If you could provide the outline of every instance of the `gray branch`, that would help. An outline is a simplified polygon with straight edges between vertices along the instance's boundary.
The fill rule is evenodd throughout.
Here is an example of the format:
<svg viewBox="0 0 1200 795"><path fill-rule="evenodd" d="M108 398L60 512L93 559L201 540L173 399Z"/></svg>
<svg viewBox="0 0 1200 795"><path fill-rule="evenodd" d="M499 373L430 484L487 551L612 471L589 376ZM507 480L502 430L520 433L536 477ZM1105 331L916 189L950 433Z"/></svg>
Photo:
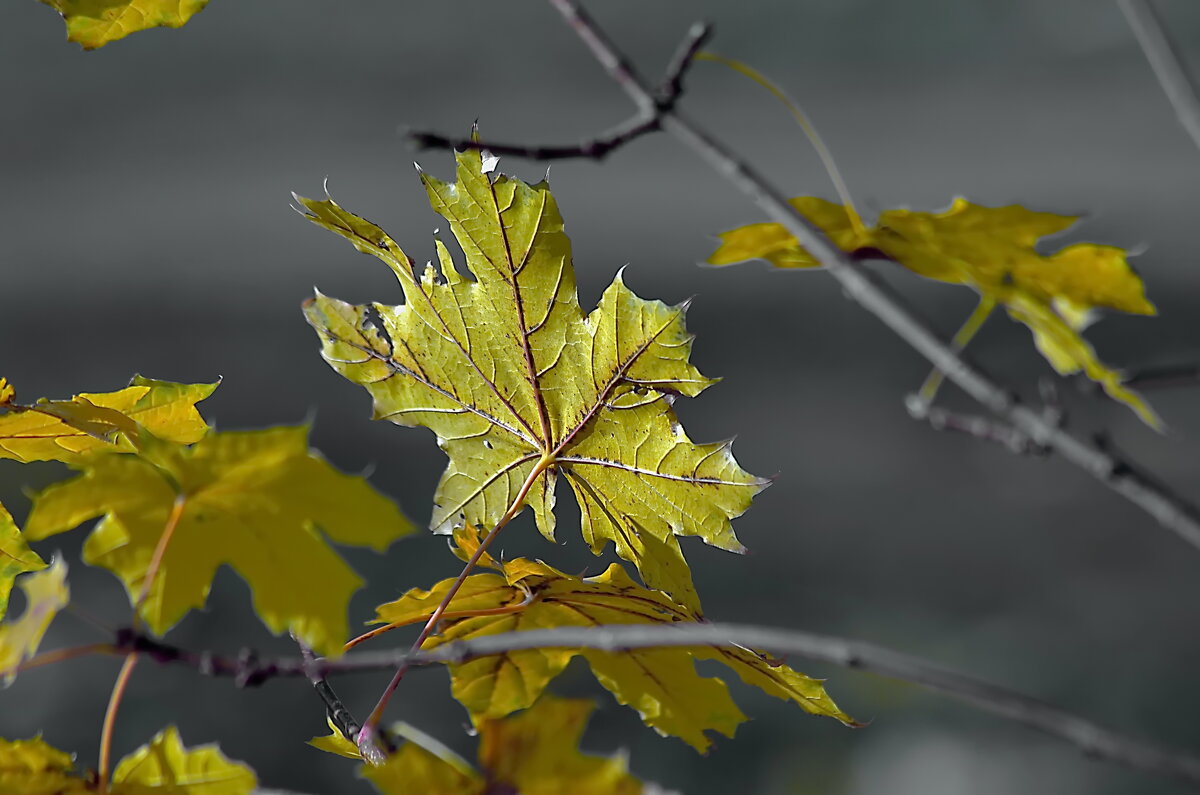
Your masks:
<svg viewBox="0 0 1200 795"><path fill-rule="evenodd" d="M1172 43L1161 21L1150 0L1118 0L1118 4L1125 16L1180 122L1196 146L1200 149L1200 101L1195 83L1189 75L1176 48Z"/></svg>
<svg viewBox="0 0 1200 795"><path fill-rule="evenodd" d="M1087 755L1200 786L1200 758L1164 749L1118 733L1035 698L910 655L860 641L789 630L729 624L697 623L692 624L574 627L503 633L454 642L413 655L406 651L352 653L338 659L261 659L250 652L227 658L207 652L189 652L128 630L120 633L111 653L137 652L162 664L183 664L209 676L231 678L241 686L255 686L275 678L298 677L323 679L329 675L394 669L402 663L417 666L462 662L503 653L542 648L592 649L612 653L649 648L712 646L742 646L780 655L791 655L909 682L962 701L970 706L1039 730L1077 746Z"/></svg>
<svg viewBox="0 0 1200 795"><path fill-rule="evenodd" d="M790 205L786 196L767 179L673 105L658 109L660 128L693 149L713 169L753 200L771 219L785 227L841 285L846 296L878 318L958 386L1037 447L1048 448L1127 499L1196 548L1200 550L1200 511L1131 464L1071 435L1042 413L1023 405L1012 391L1005 388L940 338L903 299L851 257L835 246L822 231ZM654 93L609 39L575 0L549 0L614 80L644 113L656 108Z"/></svg>

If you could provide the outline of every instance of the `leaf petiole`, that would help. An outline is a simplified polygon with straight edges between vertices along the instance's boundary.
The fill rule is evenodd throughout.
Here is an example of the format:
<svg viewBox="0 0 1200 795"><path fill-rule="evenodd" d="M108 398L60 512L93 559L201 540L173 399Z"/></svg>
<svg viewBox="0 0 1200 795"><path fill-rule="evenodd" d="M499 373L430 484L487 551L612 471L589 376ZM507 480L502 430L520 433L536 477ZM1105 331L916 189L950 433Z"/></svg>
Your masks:
<svg viewBox="0 0 1200 795"><path fill-rule="evenodd" d="M410 655L417 653L446 613L446 609L461 588L469 575L503 528L523 509L525 500L535 483L556 461L551 453L544 453L532 469L507 510L473 553L437 608L433 612L410 649ZM369 716L355 741L363 757L369 764L378 765L386 762L386 755L377 743L378 727L388 703L411 665L407 660L400 665Z"/></svg>
<svg viewBox="0 0 1200 795"><path fill-rule="evenodd" d="M996 304L996 299L988 295L982 295L977 306L952 339L951 345L956 352L963 350L978 333L995 308ZM926 378L917 395L918 399L927 406L932 404L945 378L945 374L941 369L934 368Z"/></svg>

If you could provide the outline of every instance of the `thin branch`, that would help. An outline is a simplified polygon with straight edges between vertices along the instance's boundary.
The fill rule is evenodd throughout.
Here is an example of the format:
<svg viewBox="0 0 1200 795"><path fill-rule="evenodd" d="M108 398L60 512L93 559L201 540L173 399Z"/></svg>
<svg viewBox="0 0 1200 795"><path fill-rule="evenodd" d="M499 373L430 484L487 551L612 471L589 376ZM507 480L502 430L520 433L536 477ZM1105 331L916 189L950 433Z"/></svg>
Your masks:
<svg viewBox="0 0 1200 795"><path fill-rule="evenodd" d="M1194 386L1200 383L1200 364L1196 363L1128 368L1123 371L1123 384L1133 389L1141 391L1184 386Z"/></svg>
<svg viewBox="0 0 1200 795"><path fill-rule="evenodd" d="M484 149L497 156L514 156L543 161L580 158L598 160L642 136L660 130L660 119L663 113L673 108L683 91L683 80L697 53L710 38L713 29L706 23L695 23L677 49L658 89L645 105L631 118L603 133L575 144L561 145L533 145L490 142L484 145L475 137L452 137L429 131L410 131L405 134L413 145L422 149L452 149L460 151ZM630 68L626 63L616 68Z"/></svg>
<svg viewBox="0 0 1200 795"><path fill-rule="evenodd" d="M911 394L906 397L905 404L909 414L914 420L927 422L933 430L962 433L975 439L999 444L1015 454L1025 454L1044 455L1047 451L1045 447L1036 444L1026 435L1008 425L983 416L958 413L933 405L919 394Z"/></svg>
<svg viewBox="0 0 1200 795"><path fill-rule="evenodd" d="M306 676L325 705L327 716L344 738L353 743L358 736L362 728L350 711L336 694L324 674L314 667L317 658L310 647L293 634L293 638L299 647L303 661L306 665ZM388 748L389 752L396 749Z"/></svg>
<svg viewBox="0 0 1200 795"><path fill-rule="evenodd" d="M703 646L742 646L780 655L791 655L912 683L1069 742L1090 756L1200 785L1200 758L1167 750L1117 733L1042 701L922 659L868 643L789 630L741 625L699 623L652 626L625 625L563 628L503 633L458 641L415 654L405 651L352 653L336 659L293 659L259 660L255 655L242 653L236 659L178 649L128 631L119 636L116 651L143 654L159 662L184 664L210 676L230 676L240 685L260 684L272 678L306 676L394 669L399 665L424 666L442 663L459 663L493 655L540 648L592 649L612 653L647 648Z"/></svg>
<svg viewBox="0 0 1200 795"><path fill-rule="evenodd" d="M923 318L887 285L836 246L815 225L789 204L786 196L767 179L674 106L659 109L659 127L689 147L723 177L753 200L770 219L782 225L841 285L846 296L879 319L970 396L1038 446L1049 448L1140 508L1194 547L1200 550L1200 510L1105 451L1065 432L1054 419L1023 405L1013 391L1002 386L940 338ZM643 112L656 107L654 93L575 0L549 0L615 81ZM496 149L486 141L473 142L476 148Z"/></svg>
<svg viewBox="0 0 1200 795"><path fill-rule="evenodd" d="M1124 14L1159 82L1175 111L1180 122L1196 146L1200 149L1200 97L1195 83L1188 74L1177 49L1173 44L1150 0L1117 0L1119 6Z"/></svg>

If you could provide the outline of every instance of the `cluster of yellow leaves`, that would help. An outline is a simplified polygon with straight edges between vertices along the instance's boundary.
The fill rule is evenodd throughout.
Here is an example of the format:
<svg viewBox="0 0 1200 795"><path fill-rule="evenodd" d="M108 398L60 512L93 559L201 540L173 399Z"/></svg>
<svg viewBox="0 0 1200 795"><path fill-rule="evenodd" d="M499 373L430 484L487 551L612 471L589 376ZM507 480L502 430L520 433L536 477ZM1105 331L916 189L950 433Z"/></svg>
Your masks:
<svg viewBox="0 0 1200 795"><path fill-rule="evenodd" d="M1129 406L1147 423L1158 428L1158 417L1141 397L1121 384L1121 375L1101 362L1081 333L1098 309L1110 309L1134 314L1153 315L1156 309L1146 298L1143 282L1126 260L1127 252L1112 246L1087 243L1072 244L1046 256L1034 248L1041 238L1065 231L1077 221L1078 217L1031 211L1020 206L985 207L957 198L948 210L938 213L896 210L884 211L873 228L856 227L846 206L811 197L792 198L791 205L828 235L834 244L845 251L884 256L929 279L970 286L984 298L1003 305L1011 317L1029 327L1043 356L1061 374L1083 373L1115 399ZM722 243L708 261L721 266L762 258L781 268L806 268L820 265L781 225L760 222L721 233Z"/></svg>
<svg viewBox="0 0 1200 795"><path fill-rule="evenodd" d="M148 743L121 760L113 771L108 792L112 795L151 795L158 793L177 795L249 795L257 785L257 778L248 766L227 759L214 744L185 749L176 728L172 726L159 733ZM0 791L9 795L72 795L99 791L94 775L77 771L70 755L49 745L39 737L27 740L0 740Z"/></svg>
<svg viewBox="0 0 1200 795"><path fill-rule="evenodd" d="M66 24L69 41L78 43L86 50L95 49L136 32L156 27L181 27L208 4L208 0L40 0L62 14Z"/></svg>
<svg viewBox="0 0 1200 795"><path fill-rule="evenodd" d="M140 427L162 440L188 444L200 440L209 428L194 405L212 394L218 384L180 384L135 376L127 388L109 393L81 393L68 400L40 399L31 404L17 404L13 386L0 377L0 457L24 462L50 460L74 463L93 452L132 452Z"/></svg>
<svg viewBox="0 0 1200 795"><path fill-rule="evenodd" d="M432 206L445 218L465 254L472 280L459 271L444 243L436 242L440 269L431 264L422 272L382 229L326 200L299 199L312 221L345 237L358 249L389 264L403 287L405 304L355 306L320 294L306 304L306 316L321 338L325 360L346 378L365 387L374 399L375 418L432 429L450 461L438 487L431 526L444 535L461 526L495 528L528 483L527 499L542 534L554 538L554 487L560 474L570 484L582 513L582 535L597 555L610 540L620 556L636 565L644 581L697 610L699 603L676 536L696 536L727 551L743 551L729 524L767 483L740 469L726 444L694 444L681 429L671 404L676 395L695 396L712 384L688 362L692 339L684 325L684 308L637 298L617 276L594 311L586 315L579 304L569 242L557 206L546 182L533 185L493 172L494 160L471 152L457 154L457 183L450 184L421 174Z"/></svg>
<svg viewBox="0 0 1200 795"><path fill-rule="evenodd" d="M363 479L342 474L308 448L307 427L284 427L260 431L211 433L190 447L141 435L139 455L94 455L74 464L84 474L38 492L25 527L26 537L34 541L65 532L94 517L103 517L84 544L84 562L106 568L121 578L146 624L154 633L164 634L191 609L203 607L218 566L230 564L251 586L256 611L271 632L291 631L321 654L336 654L346 637L348 600L363 582L325 540L382 550L413 527L392 501L374 491ZM147 574L156 558L160 559L149 591L142 597Z"/></svg>
<svg viewBox="0 0 1200 795"><path fill-rule="evenodd" d="M417 792L426 795L484 795L488 793L511 792L526 795L556 795L569 792L578 795L640 795L643 785L629 773L624 755L607 758L582 754L577 747L594 705L588 701L543 697L523 713L503 719L490 719L479 722L479 771L444 748L430 749L416 742L407 742L380 767L364 767L362 773L383 795L406 795ZM333 735L314 739L310 744L327 751L357 759L357 748L334 731Z"/></svg>
<svg viewBox="0 0 1200 795"><path fill-rule="evenodd" d="M703 753L711 744L707 730L730 736L746 718L733 701L723 681L696 673L696 660L717 660L732 669L743 681L811 712L855 724L827 695L821 683L765 656L744 648L699 647L633 650L613 653L592 650L550 649L521 650L451 665L452 695L467 708L476 724L532 706L548 684L577 654L585 657L598 681L620 701L638 711L646 723L663 734L679 737ZM590 627L611 624L670 624L701 621L699 613L632 581L616 563L600 575L582 579L561 572L541 562L524 559L499 562L485 555L480 562L500 573L470 575L450 605L440 632L427 642L425 648L496 633L568 626ZM453 580L444 580L429 590L414 589L395 601L377 607L377 624L406 624L422 621L441 603ZM473 549L473 539L460 532L464 555Z"/></svg>

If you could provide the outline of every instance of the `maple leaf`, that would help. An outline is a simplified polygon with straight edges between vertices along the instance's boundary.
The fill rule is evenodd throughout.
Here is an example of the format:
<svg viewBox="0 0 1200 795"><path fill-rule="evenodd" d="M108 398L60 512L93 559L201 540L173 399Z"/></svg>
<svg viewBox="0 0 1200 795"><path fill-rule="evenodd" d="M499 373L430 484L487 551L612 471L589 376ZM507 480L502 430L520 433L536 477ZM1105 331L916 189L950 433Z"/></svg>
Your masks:
<svg viewBox="0 0 1200 795"><path fill-rule="evenodd" d="M37 553L30 549L10 513L0 503L0 619L4 618L14 580L18 574L44 569L47 565Z"/></svg>
<svg viewBox="0 0 1200 795"><path fill-rule="evenodd" d="M132 451L139 425L159 438L181 443L197 442L209 428L194 406L209 396L219 384L180 384L135 376L127 388L109 393L82 393L66 401L40 399L33 404L23 405L15 402L15 391L6 380L0 378L0 457L24 461L55 460L71 463L79 461L86 454L98 451Z"/></svg>
<svg viewBox="0 0 1200 795"><path fill-rule="evenodd" d="M18 667L35 654L48 627L60 610L69 603L69 591L66 583L67 567L60 557L56 557L48 568L21 576L17 582L25 595L26 605L19 618L0 625L0 676L5 687L13 681Z"/></svg>
<svg viewBox="0 0 1200 795"><path fill-rule="evenodd" d="M1094 309L1110 309L1138 315L1156 315L1155 307L1147 299L1143 282L1126 260L1127 252L1116 247L1089 243L1071 244L1052 254L1042 256L1035 247L1042 237L1062 232L1075 224L1078 217L1032 211L1020 206L985 207L958 197L945 212L933 213L899 209L882 212L875 227L856 233L845 206L812 197L797 197L790 204L828 235L833 243L849 253L888 258L927 278L971 287L985 297L1003 304L1011 317L1031 328L1038 349L1059 374L1083 373L1154 428L1161 425L1155 413L1141 397L1121 384L1121 374L1103 364L1080 333L1093 318ZM754 224L721 233L721 246L709 257L710 264L725 265L760 258L784 269L821 266L780 224Z"/></svg>
<svg viewBox="0 0 1200 795"><path fill-rule="evenodd" d="M93 791L86 782L75 773L72 756L50 745L40 737L23 740L10 740L0 739L0 791L12 795L45 795L49 793L68 795Z"/></svg>
<svg viewBox="0 0 1200 795"><path fill-rule="evenodd" d="M214 743L185 749L176 727L170 726L158 734L148 743L122 759L112 773L112 795L133 795L164 790L181 795L249 795L257 785L257 779L252 769L242 763L228 760Z"/></svg>
<svg viewBox="0 0 1200 795"><path fill-rule="evenodd" d="M148 743L122 759L114 770L108 791L112 795L151 795L156 792L174 795L249 795L258 783L254 773L247 765L227 759L214 744L189 749L184 747L176 729L172 726L159 733ZM0 739L0 790L8 795L68 795L96 792L95 776L76 771L72 756L46 743L39 738L12 741Z"/></svg>
<svg viewBox="0 0 1200 795"><path fill-rule="evenodd" d="M646 582L695 607L699 604L676 536L696 536L727 551L743 551L729 524L767 483L739 468L727 444L695 444L685 435L671 406L675 395L695 396L713 383L688 363L692 339L683 325L685 308L637 298L617 276L594 311L586 316L579 304L569 242L556 203L545 181L534 186L490 171L478 152L457 153L457 183L447 184L421 173L432 205L450 224L474 280L461 274L444 243L436 242L441 273L430 264L421 275L387 233L328 200L298 198L310 220L349 239L358 250L378 257L392 268L404 291L405 304L355 306L320 294L306 302L306 316L321 338L325 360L348 380L363 385L374 398L375 418L433 429L450 462L438 485L431 527L445 535L458 526L494 528L533 476L527 500L542 534L553 540L555 478L565 476L582 511L582 535L597 555L612 540L619 556L634 563Z"/></svg>
<svg viewBox="0 0 1200 795"><path fill-rule="evenodd" d="M581 754L577 746L594 706L590 701L545 697L521 714L501 720L487 720L480 723L478 757L481 770L476 771L445 748L430 749L414 741L405 744L381 766L364 766L361 772L384 795L405 795L418 792L427 795L484 795L488 793L511 792L526 795L554 795L565 792L581 795L637 795L643 791L642 783L630 774L623 753L609 758ZM343 755L349 755L353 745L348 743Z"/></svg>
<svg viewBox="0 0 1200 795"><path fill-rule="evenodd" d="M496 718L530 706L576 654L585 657L599 682L621 702L637 709L646 723L661 733L679 737L703 753L712 744L705 732L712 729L730 737L746 717L733 702L723 681L695 673L695 659L712 659L724 663L748 683L813 713L829 716L851 725L855 723L830 700L821 683L748 649L699 647L633 650L620 653L566 649L521 650L450 665L453 696L468 709L474 721ZM602 575L583 579L567 575L541 562L521 559L499 563L487 556L480 563L497 569L501 573L470 575L449 606L439 633L427 640L424 649L484 635L568 626L596 626L610 624L669 624L701 621L699 613L632 581L619 564L612 564ZM397 600L377 607L377 623L398 624L420 622L441 603L453 580L446 579L429 590L413 589Z"/></svg>
<svg viewBox="0 0 1200 795"><path fill-rule="evenodd" d="M62 14L66 24L69 41L79 43L84 50L92 50L136 32L156 27L181 27L208 4L208 0L40 0Z"/></svg>
<svg viewBox="0 0 1200 795"><path fill-rule="evenodd" d="M283 427L261 431L212 433L191 447L142 437L140 455L96 455L77 465L83 475L49 487L37 494L24 533L36 541L71 529L92 518L104 516L84 544L84 561L109 569L122 579L133 603L137 604L161 541L162 550L154 579L140 606L140 615L153 632L163 635L191 609L204 607L216 568L227 563L250 584L256 610L265 625L277 634L289 629L322 654L337 653L347 632L347 601L363 582L325 540L382 551L393 541L413 529L392 501L375 492L363 479L342 474L308 448L307 427Z"/></svg>

